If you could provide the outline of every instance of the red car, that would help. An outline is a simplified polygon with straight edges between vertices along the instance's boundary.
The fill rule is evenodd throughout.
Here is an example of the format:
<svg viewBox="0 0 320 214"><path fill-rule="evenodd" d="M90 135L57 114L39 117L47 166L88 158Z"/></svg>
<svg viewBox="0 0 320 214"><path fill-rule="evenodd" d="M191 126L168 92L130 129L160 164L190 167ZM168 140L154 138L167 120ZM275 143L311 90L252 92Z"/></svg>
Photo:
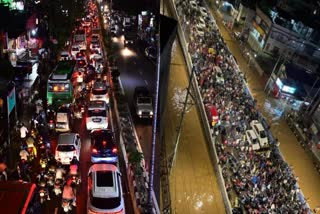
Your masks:
<svg viewBox="0 0 320 214"><path fill-rule="evenodd" d="M219 114L215 106L211 104L205 104L205 108L208 119L211 126L214 127L219 121Z"/></svg>

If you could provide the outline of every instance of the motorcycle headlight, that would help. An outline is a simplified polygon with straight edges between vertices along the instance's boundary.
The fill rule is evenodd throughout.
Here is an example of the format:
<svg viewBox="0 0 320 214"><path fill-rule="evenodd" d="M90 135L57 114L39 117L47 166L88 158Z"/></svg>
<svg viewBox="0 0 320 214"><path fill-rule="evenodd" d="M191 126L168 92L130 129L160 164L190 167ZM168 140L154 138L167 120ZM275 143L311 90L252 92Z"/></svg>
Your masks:
<svg viewBox="0 0 320 214"><path fill-rule="evenodd" d="M142 115L142 111L140 109L138 112L138 115Z"/></svg>
<svg viewBox="0 0 320 214"><path fill-rule="evenodd" d="M153 115L153 111L150 111L150 115Z"/></svg>
<svg viewBox="0 0 320 214"><path fill-rule="evenodd" d="M45 193L44 192L40 192L40 197L44 197L45 195Z"/></svg>

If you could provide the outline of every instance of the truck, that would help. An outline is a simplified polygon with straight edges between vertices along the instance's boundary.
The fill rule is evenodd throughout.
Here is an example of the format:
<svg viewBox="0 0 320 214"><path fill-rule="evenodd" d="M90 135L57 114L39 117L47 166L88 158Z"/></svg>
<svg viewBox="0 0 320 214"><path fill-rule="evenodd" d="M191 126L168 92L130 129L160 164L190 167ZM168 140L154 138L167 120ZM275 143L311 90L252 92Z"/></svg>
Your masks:
<svg viewBox="0 0 320 214"><path fill-rule="evenodd" d="M149 91L145 86L138 86L140 87L136 87L134 91L134 95L133 99L135 111L137 116L142 119L142 118L149 119L153 118L153 101L152 96Z"/></svg>

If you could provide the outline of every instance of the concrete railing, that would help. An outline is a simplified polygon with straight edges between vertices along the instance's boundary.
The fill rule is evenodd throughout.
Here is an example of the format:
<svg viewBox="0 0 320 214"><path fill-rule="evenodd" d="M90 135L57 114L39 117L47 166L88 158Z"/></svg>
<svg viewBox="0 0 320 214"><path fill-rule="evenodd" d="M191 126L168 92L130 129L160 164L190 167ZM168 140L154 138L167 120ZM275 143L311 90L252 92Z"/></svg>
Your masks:
<svg viewBox="0 0 320 214"><path fill-rule="evenodd" d="M202 121L203 128L205 129L205 133L208 145L211 151L210 154L212 160L214 164L214 167L220 188L224 203L227 214L232 214L232 207L229 200L225 186L225 182L223 178L221 168L218 164L219 159L217 153L215 146L215 137L213 138L211 134L211 130L209 126L209 122L206 115L205 109L203 104L203 100L199 90L197 81L195 76L193 73L192 84L193 89L195 95L199 114ZM178 37L181 44L182 49L188 69L189 75L191 75L193 67L192 60L190 55L187 49L188 46L185 37L184 32L182 29L180 22L181 21L178 16L176 8L172 0L168 0L169 7L174 17L172 17L178 21Z"/></svg>
<svg viewBox="0 0 320 214"><path fill-rule="evenodd" d="M127 178L129 190L131 195L135 214L136 213L148 213L148 202L147 200L149 184L149 179L148 174L146 170L144 158L140 163L141 175L136 175L134 169L130 164L128 159L130 150L129 151L130 146L134 146L137 152L143 153L140 144L139 139L136 132L134 124L132 120L129 107L127 103L117 103L116 94L113 98L116 119L119 126L120 140L120 145L124 160L127 172ZM154 193L152 190L152 213L156 214L160 214L160 210ZM121 80L119 78L119 86L120 94L123 95L123 89L121 84Z"/></svg>

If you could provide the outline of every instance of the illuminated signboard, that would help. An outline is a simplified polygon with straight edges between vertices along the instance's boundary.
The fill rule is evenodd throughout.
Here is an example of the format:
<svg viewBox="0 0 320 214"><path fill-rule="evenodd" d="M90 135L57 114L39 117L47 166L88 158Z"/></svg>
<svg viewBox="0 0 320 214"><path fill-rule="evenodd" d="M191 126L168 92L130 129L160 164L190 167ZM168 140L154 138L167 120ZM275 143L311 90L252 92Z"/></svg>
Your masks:
<svg viewBox="0 0 320 214"><path fill-rule="evenodd" d="M16 103L15 91L15 87L13 87L13 88L7 97L8 112L8 116L10 114Z"/></svg>
<svg viewBox="0 0 320 214"><path fill-rule="evenodd" d="M282 82L279 78L277 78L276 83L276 85L279 87L280 91L283 87L284 86Z"/></svg>
<svg viewBox="0 0 320 214"><path fill-rule="evenodd" d="M287 86L283 86L282 91L292 94L294 94L296 90L296 88L291 87Z"/></svg>

